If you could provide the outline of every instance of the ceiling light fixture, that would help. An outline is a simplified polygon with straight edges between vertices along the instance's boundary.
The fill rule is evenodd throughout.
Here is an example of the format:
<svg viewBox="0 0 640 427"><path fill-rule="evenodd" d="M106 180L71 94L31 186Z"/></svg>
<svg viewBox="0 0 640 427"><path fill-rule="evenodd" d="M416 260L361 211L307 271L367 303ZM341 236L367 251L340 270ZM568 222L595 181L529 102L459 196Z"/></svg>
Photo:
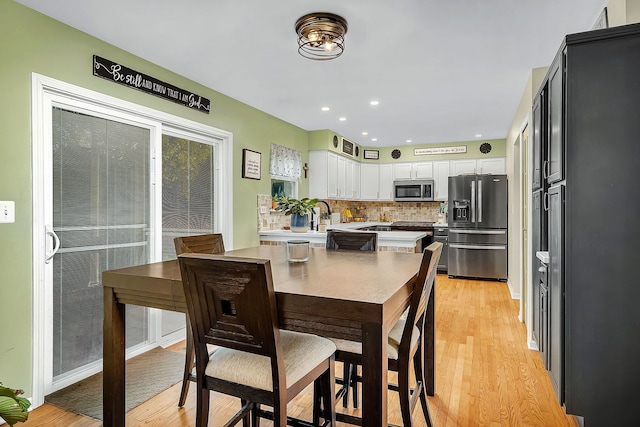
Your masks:
<svg viewBox="0 0 640 427"><path fill-rule="evenodd" d="M346 117L341 117L340 116L339 121L346 121Z"/></svg>
<svg viewBox="0 0 640 427"><path fill-rule="evenodd" d="M343 18L335 14L323 12L315 12L299 18L295 25L296 32L298 37L298 52L305 58L316 60L328 60L336 58L342 54L344 50L344 37L347 31L347 21Z"/></svg>
<svg viewBox="0 0 640 427"><path fill-rule="evenodd" d="M375 101L371 101L370 104L370 105L375 106L379 105L379 101L373 100Z"/></svg>
<svg viewBox="0 0 640 427"><path fill-rule="evenodd" d="M327 111L331 110L330 109L329 107L322 107L321 110L326 112Z"/></svg>
<svg viewBox="0 0 640 427"><path fill-rule="evenodd" d="M362 132L363 137L364 136L368 135L368 132L364 131L365 132Z"/></svg>

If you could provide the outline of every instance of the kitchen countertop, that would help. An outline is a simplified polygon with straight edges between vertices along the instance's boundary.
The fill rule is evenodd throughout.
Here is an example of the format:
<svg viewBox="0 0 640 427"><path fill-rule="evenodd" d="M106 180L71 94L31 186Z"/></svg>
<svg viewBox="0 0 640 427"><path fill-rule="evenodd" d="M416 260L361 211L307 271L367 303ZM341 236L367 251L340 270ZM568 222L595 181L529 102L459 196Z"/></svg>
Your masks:
<svg viewBox="0 0 640 427"><path fill-rule="evenodd" d="M448 223L433 223L433 227L448 227Z"/></svg>
<svg viewBox="0 0 640 427"><path fill-rule="evenodd" d="M408 248L412 248L416 246L416 242L428 235L426 232L403 231L375 231L378 235L378 246L391 246ZM293 232L289 230L269 230L258 232L261 241L283 241L300 239L307 240L311 243L324 244L326 241L326 232L310 231L303 233ZM380 225L387 226L391 224L390 222L353 222L336 224L327 226L327 230L356 230L360 228Z"/></svg>

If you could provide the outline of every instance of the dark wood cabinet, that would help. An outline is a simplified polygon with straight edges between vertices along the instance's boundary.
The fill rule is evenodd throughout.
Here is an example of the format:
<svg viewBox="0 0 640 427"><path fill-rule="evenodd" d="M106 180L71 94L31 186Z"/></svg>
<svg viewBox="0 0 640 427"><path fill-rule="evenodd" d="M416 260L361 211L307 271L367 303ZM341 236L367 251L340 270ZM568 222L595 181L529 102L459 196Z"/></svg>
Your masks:
<svg viewBox="0 0 640 427"><path fill-rule="evenodd" d="M534 294L532 301L533 322L532 325L532 338L536 343L541 352L540 327L540 310L541 312L540 298L536 296L537 287L540 282L540 272L538 266L539 262L536 253L542 250L541 243L542 196L542 191L538 190L533 193L532 198L532 211L531 216L532 222L531 245L532 250L531 253L532 279Z"/></svg>
<svg viewBox="0 0 640 427"><path fill-rule="evenodd" d="M547 297L546 306L548 321L548 350L547 354L549 375L559 403L564 403L564 290L564 266L563 262L564 244L564 185L557 185L549 188L548 195L549 205L548 216L549 220L548 225L549 237L548 244L549 262L548 266Z"/></svg>
<svg viewBox="0 0 640 427"><path fill-rule="evenodd" d="M542 179L533 201L542 200L542 221L548 220L547 244L549 256L547 292L538 287L540 319L545 306L548 312L548 371L558 398L568 413L583 417L585 426L637 425L636 393L640 380L640 344L636 330L640 323L638 269L640 255L640 223L638 219L640 171L640 119L640 23L625 26L568 35L555 58L533 106L534 125L539 110L543 132L540 141L547 141L542 157ZM540 264L532 258L531 268L534 272ZM539 325L538 338L543 341Z"/></svg>
<svg viewBox="0 0 640 427"><path fill-rule="evenodd" d="M532 151L532 190L535 191L542 188L543 184L543 150L545 146L543 139L547 133L545 128L546 124L546 88L543 88L534 101L532 112L532 126L533 130Z"/></svg>
<svg viewBox="0 0 640 427"><path fill-rule="evenodd" d="M549 184L553 184L564 179L564 128L563 117L564 83L564 71L565 55L562 51L556 58L550 68L548 76L548 110L547 151L548 155L544 167L544 172Z"/></svg>

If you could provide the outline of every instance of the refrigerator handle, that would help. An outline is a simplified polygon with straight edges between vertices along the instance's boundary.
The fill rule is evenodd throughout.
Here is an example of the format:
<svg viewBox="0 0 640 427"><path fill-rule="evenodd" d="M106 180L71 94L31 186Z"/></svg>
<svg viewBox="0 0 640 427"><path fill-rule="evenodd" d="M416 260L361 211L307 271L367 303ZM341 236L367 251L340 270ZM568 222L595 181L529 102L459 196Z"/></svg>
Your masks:
<svg viewBox="0 0 640 427"><path fill-rule="evenodd" d="M478 223L482 222L482 181L478 181Z"/></svg>
<svg viewBox="0 0 640 427"><path fill-rule="evenodd" d="M472 181L471 184L471 222L475 222L475 181Z"/></svg>

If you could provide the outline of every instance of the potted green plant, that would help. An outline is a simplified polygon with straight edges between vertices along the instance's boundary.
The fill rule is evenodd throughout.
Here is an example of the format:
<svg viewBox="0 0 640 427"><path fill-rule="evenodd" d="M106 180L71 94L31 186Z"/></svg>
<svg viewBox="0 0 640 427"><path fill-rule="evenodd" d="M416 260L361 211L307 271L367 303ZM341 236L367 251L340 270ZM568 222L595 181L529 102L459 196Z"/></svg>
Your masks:
<svg viewBox="0 0 640 427"><path fill-rule="evenodd" d="M0 418L3 419L11 426L17 423L26 421L28 417L28 409L31 404L28 400L18 396L24 392L21 390L16 390L5 387L0 384Z"/></svg>
<svg viewBox="0 0 640 427"><path fill-rule="evenodd" d="M308 214L312 212L319 200L318 198L311 199L307 198L299 199L283 197L278 199L278 205L275 210L282 212L286 215L291 217L290 227L292 232L305 232L309 230L309 216Z"/></svg>

